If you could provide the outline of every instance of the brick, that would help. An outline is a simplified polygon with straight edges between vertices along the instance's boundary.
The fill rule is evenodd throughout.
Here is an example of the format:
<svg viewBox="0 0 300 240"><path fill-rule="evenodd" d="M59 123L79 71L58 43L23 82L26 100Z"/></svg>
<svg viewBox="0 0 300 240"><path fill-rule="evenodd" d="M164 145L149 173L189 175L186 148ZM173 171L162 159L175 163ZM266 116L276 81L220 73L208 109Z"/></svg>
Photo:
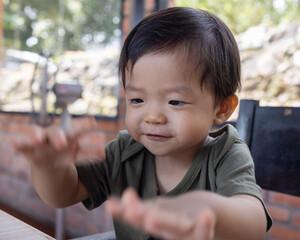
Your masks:
<svg viewBox="0 0 300 240"><path fill-rule="evenodd" d="M131 1L122 1L123 3L123 14L126 15L130 15L132 12L132 6Z"/></svg>
<svg viewBox="0 0 300 240"><path fill-rule="evenodd" d="M61 125L61 118L59 117L53 117L52 120L52 122L53 120L52 125L59 126Z"/></svg>
<svg viewBox="0 0 300 240"><path fill-rule="evenodd" d="M15 168L24 170L25 171L29 172L30 170L30 165L28 161L24 158L14 158L12 161Z"/></svg>
<svg viewBox="0 0 300 240"><path fill-rule="evenodd" d="M122 30L124 38L126 38L127 34L124 33L128 33L130 31L131 27L131 18L129 17L124 17L122 26Z"/></svg>
<svg viewBox="0 0 300 240"><path fill-rule="evenodd" d="M1 155L0 162L1 163L4 165L10 165L12 162L12 158L10 157Z"/></svg>
<svg viewBox="0 0 300 240"><path fill-rule="evenodd" d="M298 211L299 212L295 212L293 216L293 220L292 221L293 225L299 228L299 232L300 230L300 212Z"/></svg>
<svg viewBox="0 0 300 240"><path fill-rule="evenodd" d="M175 7L176 5L174 1L175 0L169 0L168 8L169 7Z"/></svg>
<svg viewBox="0 0 300 240"><path fill-rule="evenodd" d="M1 113L0 116L0 123L6 122L7 121L6 117L6 114Z"/></svg>
<svg viewBox="0 0 300 240"><path fill-rule="evenodd" d="M0 126L1 126L0 131L3 132L7 132L9 129L9 123L7 122L2 122Z"/></svg>
<svg viewBox="0 0 300 240"><path fill-rule="evenodd" d="M2 113L4 114L0 114L0 121L3 122L11 122L13 118L14 117L10 114L8 114Z"/></svg>
<svg viewBox="0 0 300 240"><path fill-rule="evenodd" d="M8 134L4 132L0 132L0 141L2 145L7 142Z"/></svg>
<svg viewBox="0 0 300 240"><path fill-rule="evenodd" d="M118 110L118 116L125 116L126 110L125 101L119 101Z"/></svg>
<svg viewBox="0 0 300 240"><path fill-rule="evenodd" d="M273 226L269 231L269 234L272 238L280 240L293 240L300 239L300 231L296 229L292 229L286 226L274 225Z"/></svg>
<svg viewBox="0 0 300 240"><path fill-rule="evenodd" d="M120 89L120 97L119 97L122 102L122 100L125 101L125 92L123 86L121 86Z"/></svg>
<svg viewBox="0 0 300 240"><path fill-rule="evenodd" d="M28 175L28 172L27 172L20 170L21 171L17 171L16 176L17 178L23 180L23 181L27 181L29 173Z"/></svg>
<svg viewBox="0 0 300 240"><path fill-rule="evenodd" d="M102 147L104 147L106 143L105 140L106 140L105 133L99 131L95 132L97 131L93 132L92 132L87 135L86 134L87 141L86 143L99 146Z"/></svg>
<svg viewBox="0 0 300 240"><path fill-rule="evenodd" d="M288 222L290 218L290 211L287 209L282 207L272 206L268 206L267 208L270 214L275 221L284 222Z"/></svg>
<svg viewBox="0 0 300 240"><path fill-rule="evenodd" d="M267 201L268 193L268 191L263 189L262 188L261 194L264 201Z"/></svg>
<svg viewBox="0 0 300 240"><path fill-rule="evenodd" d="M98 129L102 131L109 132L113 132L118 131L118 126L116 122L111 120L106 121L102 120L98 120L100 121L97 121Z"/></svg>
<svg viewBox="0 0 300 240"><path fill-rule="evenodd" d="M118 119L117 125L118 123L118 131L117 132L121 131L122 130L126 129L125 118L121 117Z"/></svg>
<svg viewBox="0 0 300 240"><path fill-rule="evenodd" d="M146 0L145 3L145 10L148 12L153 12L155 5L155 4L154 0Z"/></svg>
<svg viewBox="0 0 300 240"><path fill-rule="evenodd" d="M79 151L77 154L76 158L76 162L85 163L90 162L99 161L103 159L104 159L104 154L105 156L104 149L104 145L103 147L99 146L87 146L83 148L84 150Z"/></svg>
<svg viewBox="0 0 300 240"><path fill-rule="evenodd" d="M20 125L20 123L14 122L10 124L9 127L9 132L15 133L19 133Z"/></svg>
<svg viewBox="0 0 300 240"><path fill-rule="evenodd" d="M117 138L118 133L109 133L111 134L106 134L106 143L108 143L113 140Z"/></svg>
<svg viewBox="0 0 300 240"><path fill-rule="evenodd" d="M279 193L273 192L269 192L269 199L271 203L274 203L282 205L286 205L297 208L300 208L300 197L298 197L286 194Z"/></svg>
<svg viewBox="0 0 300 240"><path fill-rule="evenodd" d="M83 117L73 118L72 121L72 125L77 126L83 126L87 129L89 130L87 131L93 131L91 130L95 129L95 122L96 122L94 117L92 116L90 117Z"/></svg>
<svg viewBox="0 0 300 240"><path fill-rule="evenodd" d="M30 125L26 124L21 124L23 125L19 125L18 133L21 134L28 134L30 130Z"/></svg>
<svg viewBox="0 0 300 240"><path fill-rule="evenodd" d="M12 116L12 120L15 122L23 123L27 122L31 122L31 116L28 114L19 114L18 113L10 115Z"/></svg>
<svg viewBox="0 0 300 240"><path fill-rule="evenodd" d="M14 143L16 137L17 136L13 133L9 134L6 134L4 137L4 141L10 144Z"/></svg>

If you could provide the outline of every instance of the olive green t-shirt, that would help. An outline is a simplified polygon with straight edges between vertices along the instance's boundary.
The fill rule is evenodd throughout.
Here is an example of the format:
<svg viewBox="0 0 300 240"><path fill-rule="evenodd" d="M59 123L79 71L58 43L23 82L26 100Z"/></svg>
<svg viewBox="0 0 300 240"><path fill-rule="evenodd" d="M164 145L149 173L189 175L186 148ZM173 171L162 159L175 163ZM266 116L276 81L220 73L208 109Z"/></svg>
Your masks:
<svg viewBox="0 0 300 240"><path fill-rule="evenodd" d="M256 183L254 175L254 164L247 145L242 141L237 138L237 131L231 125L228 125L215 132L208 134L215 139L201 148L184 177L176 187L163 196L175 196L193 190L208 190L229 197L238 194L246 194L254 196L263 202L261 195L261 189ZM106 145L105 151L106 155L105 161L82 165L77 165L77 169L79 177L89 193L89 198L82 202L86 208L90 210L99 206L111 195L121 196L122 193L126 188L131 187L135 189L141 198L146 199L154 198L158 196L158 186L156 180L154 157L144 146L137 142L129 135L127 131L121 131L116 139ZM114 221L114 225L117 239L135 239L140 240L149 238L146 234L131 227L119 221ZM272 224L272 220L266 210L266 215L269 229Z"/></svg>

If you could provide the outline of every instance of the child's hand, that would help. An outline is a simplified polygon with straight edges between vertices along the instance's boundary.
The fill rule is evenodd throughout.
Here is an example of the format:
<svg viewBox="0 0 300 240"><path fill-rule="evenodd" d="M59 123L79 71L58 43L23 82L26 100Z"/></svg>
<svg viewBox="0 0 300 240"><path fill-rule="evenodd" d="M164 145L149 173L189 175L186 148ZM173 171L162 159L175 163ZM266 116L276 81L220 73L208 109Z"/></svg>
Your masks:
<svg viewBox="0 0 300 240"><path fill-rule="evenodd" d="M192 192L180 196L164 198L158 198L151 200L143 201L139 199L134 190L130 189L125 191L121 199L111 198L108 203L107 207L111 212L114 218L117 218L123 220L132 225L143 230L151 235L168 240L183 240L210 240L214 239L216 221L216 217L213 211L208 208L202 207L200 202L195 203Z"/></svg>
<svg viewBox="0 0 300 240"><path fill-rule="evenodd" d="M85 133L85 131L89 130L95 126L95 120L90 118L74 121L71 128L66 132L61 128L56 126L52 126L48 128L44 128L37 126L32 126L28 135L23 136L19 138L15 141L15 149L26 157L29 162L35 166L51 168L52 167L57 167L61 164L69 162L74 162L76 159L76 155L79 149L78 140L79 136Z"/></svg>

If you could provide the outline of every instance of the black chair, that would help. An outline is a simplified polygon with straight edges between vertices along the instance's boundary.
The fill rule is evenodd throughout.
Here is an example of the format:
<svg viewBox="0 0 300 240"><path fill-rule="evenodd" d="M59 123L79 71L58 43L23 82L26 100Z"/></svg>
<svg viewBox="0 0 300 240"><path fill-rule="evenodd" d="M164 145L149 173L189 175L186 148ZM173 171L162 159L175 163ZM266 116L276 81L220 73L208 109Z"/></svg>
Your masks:
<svg viewBox="0 0 300 240"><path fill-rule="evenodd" d="M253 157L255 165L255 171L257 183L264 189L294 195L300 197L300 107L272 107L260 106L258 101L250 100L241 100L238 119L235 125L239 133L239 137L247 143Z"/></svg>

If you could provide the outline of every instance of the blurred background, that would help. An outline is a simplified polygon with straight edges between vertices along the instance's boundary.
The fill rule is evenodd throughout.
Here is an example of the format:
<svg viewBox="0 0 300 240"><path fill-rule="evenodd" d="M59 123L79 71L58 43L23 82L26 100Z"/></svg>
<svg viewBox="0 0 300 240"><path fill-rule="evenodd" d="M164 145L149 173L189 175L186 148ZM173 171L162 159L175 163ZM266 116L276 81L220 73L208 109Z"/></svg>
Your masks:
<svg viewBox="0 0 300 240"><path fill-rule="evenodd" d="M1 79L5 79L0 88L0 109L6 111L17 111L27 112L31 111L33 105L35 111L39 111L41 98L40 85L44 78L45 65L47 64L47 85L48 89L47 112L55 112L54 106L55 96L50 90L56 82L77 82L84 86L82 98L69 108L72 113L83 114L103 115L112 117L117 116L118 92L117 62L121 44L121 0L113 0L99 1L95 0L81 1L66 0L46 1L45 2L26 0L11 1L3 0L2 31L2 64Z"/></svg>
<svg viewBox="0 0 300 240"><path fill-rule="evenodd" d="M27 0L0 0L0 159L0 207L49 234L54 236L57 212L43 204L32 187L29 166L25 159L14 151L12 144L13 140L22 134L26 134L33 123L47 126L51 124L61 124L62 105L58 103L58 95L64 99L64 94L71 94L71 99L64 102L75 121L86 115L94 115L98 123L98 129L90 132L81 140L81 144L88 148L94 156L103 157L105 144L116 136L119 130L124 129L124 97L118 81L118 57L124 40L129 32L144 16L161 9L174 6L186 6L205 9L214 13L226 23L234 34L239 46L242 64L242 89L238 94L240 99L245 98L259 100L261 105L278 106L300 106L300 0L83 0L55 0L49 1ZM276 223L265 239L300 239L300 202L299 198L267 191L263 191L263 195L269 209ZM67 239L113 230L110 216L101 207L89 213L79 204L63 210L63 237ZM232 120L238 116L236 111Z"/></svg>

